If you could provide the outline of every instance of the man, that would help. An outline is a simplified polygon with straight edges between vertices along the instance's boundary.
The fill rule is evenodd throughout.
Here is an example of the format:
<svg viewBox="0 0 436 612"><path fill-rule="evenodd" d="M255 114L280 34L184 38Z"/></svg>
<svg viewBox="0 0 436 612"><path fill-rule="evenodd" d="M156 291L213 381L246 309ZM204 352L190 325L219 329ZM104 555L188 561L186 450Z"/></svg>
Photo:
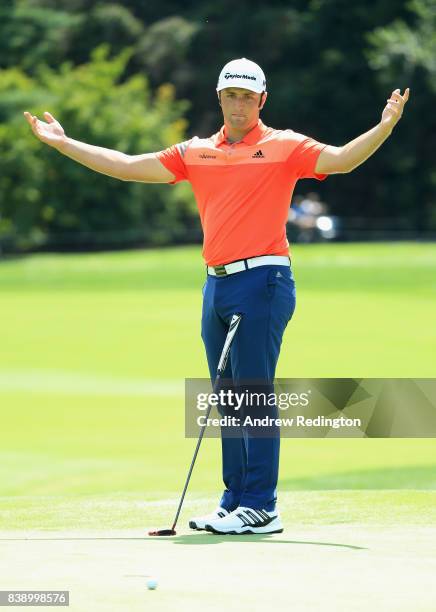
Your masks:
<svg viewBox="0 0 436 612"><path fill-rule="evenodd" d="M172 183L187 179L191 183L197 203L204 233L204 257L207 267L207 279L203 292L202 337L205 345L211 378L215 377L218 362L231 317L236 312L243 313L243 317L234 340L224 376L237 388L251 379L272 386L283 333L295 309L295 291L285 230L289 203L297 180L303 178L325 179L328 174L348 173L371 156L388 137L399 120L409 96L409 88L401 96L399 88L391 93L378 125L342 147L327 145L292 130L275 130L264 125L258 117L267 99L265 74L257 64L243 58L228 62L218 78L217 92L224 119L222 130L207 139L196 137L160 152L133 156L76 141L66 136L62 127L50 113L45 113L46 123L28 113L24 113L36 136L65 155L94 170L127 181ZM225 489L218 508L210 514L190 520L190 527L220 533L276 533L284 530L276 506L280 439L277 429L271 426L266 435L258 435L254 428L246 427L236 436L222 434L222 460Z"/></svg>

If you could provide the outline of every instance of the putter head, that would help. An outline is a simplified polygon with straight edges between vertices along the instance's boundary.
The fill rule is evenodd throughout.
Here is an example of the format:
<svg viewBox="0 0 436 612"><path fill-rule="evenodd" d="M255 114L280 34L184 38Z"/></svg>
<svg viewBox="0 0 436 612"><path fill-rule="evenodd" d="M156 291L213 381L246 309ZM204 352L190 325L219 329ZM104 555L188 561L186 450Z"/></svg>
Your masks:
<svg viewBox="0 0 436 612"><path fill-rule="evenodd" d="M162 530L149 531L148 534L150 536L172 536L176 535L176 531L173 529L160 529Z"/></svg>

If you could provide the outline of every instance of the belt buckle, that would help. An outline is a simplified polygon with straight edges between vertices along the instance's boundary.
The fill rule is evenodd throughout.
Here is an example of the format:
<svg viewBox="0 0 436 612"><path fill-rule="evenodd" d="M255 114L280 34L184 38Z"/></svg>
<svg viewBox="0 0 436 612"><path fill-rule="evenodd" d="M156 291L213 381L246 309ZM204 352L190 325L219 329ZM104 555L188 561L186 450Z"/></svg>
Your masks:
<svg viewBox="0 0 436 612"><path fill-rule="evenodd" d="M214 266L214 268L216 276L226 276L227 274L226 270L224 265L220 265L218 266Z"/></svg>

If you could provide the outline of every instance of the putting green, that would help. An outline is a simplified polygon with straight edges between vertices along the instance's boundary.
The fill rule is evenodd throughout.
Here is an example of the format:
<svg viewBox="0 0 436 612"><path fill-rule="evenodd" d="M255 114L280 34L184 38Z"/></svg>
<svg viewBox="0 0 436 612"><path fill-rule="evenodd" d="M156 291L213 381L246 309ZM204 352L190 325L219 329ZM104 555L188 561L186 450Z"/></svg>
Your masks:
<svg viewBox="0 0 436 612"><path fill-rule="evenodd" d="M135 499L101 500L93 504L76 500L74 504L54 502L48 513L48 525L56 512L58 521L74 525L74 530L33 530L0 532L0 556L9 561L2 570L2 584L9 589L49 589L70 591L70 609L80 612L90 609L98 611L183 610L256 610L266 609L306 611L310 610L362 612L370 610L405 612L412 610L429 612L434 609L436 561L434 555L436 539L435 492L328 491L287 493L282 496L282 513L286 529L283 533L270 536L217 536L187 530L183 525L174 538L151 538L144 535L145 517L158 519L158 526L169 526L175 507L176 499L147 504ZM185 516L208 509L215 499L187 501ZM157 591L148 591L145 582L152 577L158 580ZM100 515L100 528L89 528ZM129 529L119 529L125 522L131 525Z"/></svg>
<svg viewBox="0 0 436 612"><path fill-rule="evenodd" d="M304 610L433 610L436 534L436 445L434 439L282 440L279 501L286 531L276 536L231 539L187 532L188 517L214 507L221 489L219 440L204 440L181 518L178 537L170 540L142 539L148 528L170 526L196 441L184 438L183 379L208 375L200 333L201 288L204 274L198 247L163 250L79 255L38 255L0 262L1 311L0 324L0 522L3 589L71 589L71 610L136 610L270 608ZM300 245L292 249L297 288L297 310L285 336L277 377L435 377L436 246L429 244ZM160 583L156 592L147 592L145 582L148 574L156 575Z"/></svg>

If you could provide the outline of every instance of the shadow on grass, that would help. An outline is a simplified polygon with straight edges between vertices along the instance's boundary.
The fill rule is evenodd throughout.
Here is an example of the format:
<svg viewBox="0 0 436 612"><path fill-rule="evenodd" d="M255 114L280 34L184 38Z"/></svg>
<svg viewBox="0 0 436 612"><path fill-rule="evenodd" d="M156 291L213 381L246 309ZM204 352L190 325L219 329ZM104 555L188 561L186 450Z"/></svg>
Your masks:
<svg viewBox="0 0 436 612"><path fill-rule="evenodd" d="M303 541L279 538L268 534L244 535L221 535L217 534L207 535L203 533L197 534L176 536L171 543L182 545L214 545L224 543L242 542L246 543L253 542L262 542L270 544L286 544L309 545L337 547L358 550L366 550L366 548L357 546L338 543L307 541Z"/></svg>

